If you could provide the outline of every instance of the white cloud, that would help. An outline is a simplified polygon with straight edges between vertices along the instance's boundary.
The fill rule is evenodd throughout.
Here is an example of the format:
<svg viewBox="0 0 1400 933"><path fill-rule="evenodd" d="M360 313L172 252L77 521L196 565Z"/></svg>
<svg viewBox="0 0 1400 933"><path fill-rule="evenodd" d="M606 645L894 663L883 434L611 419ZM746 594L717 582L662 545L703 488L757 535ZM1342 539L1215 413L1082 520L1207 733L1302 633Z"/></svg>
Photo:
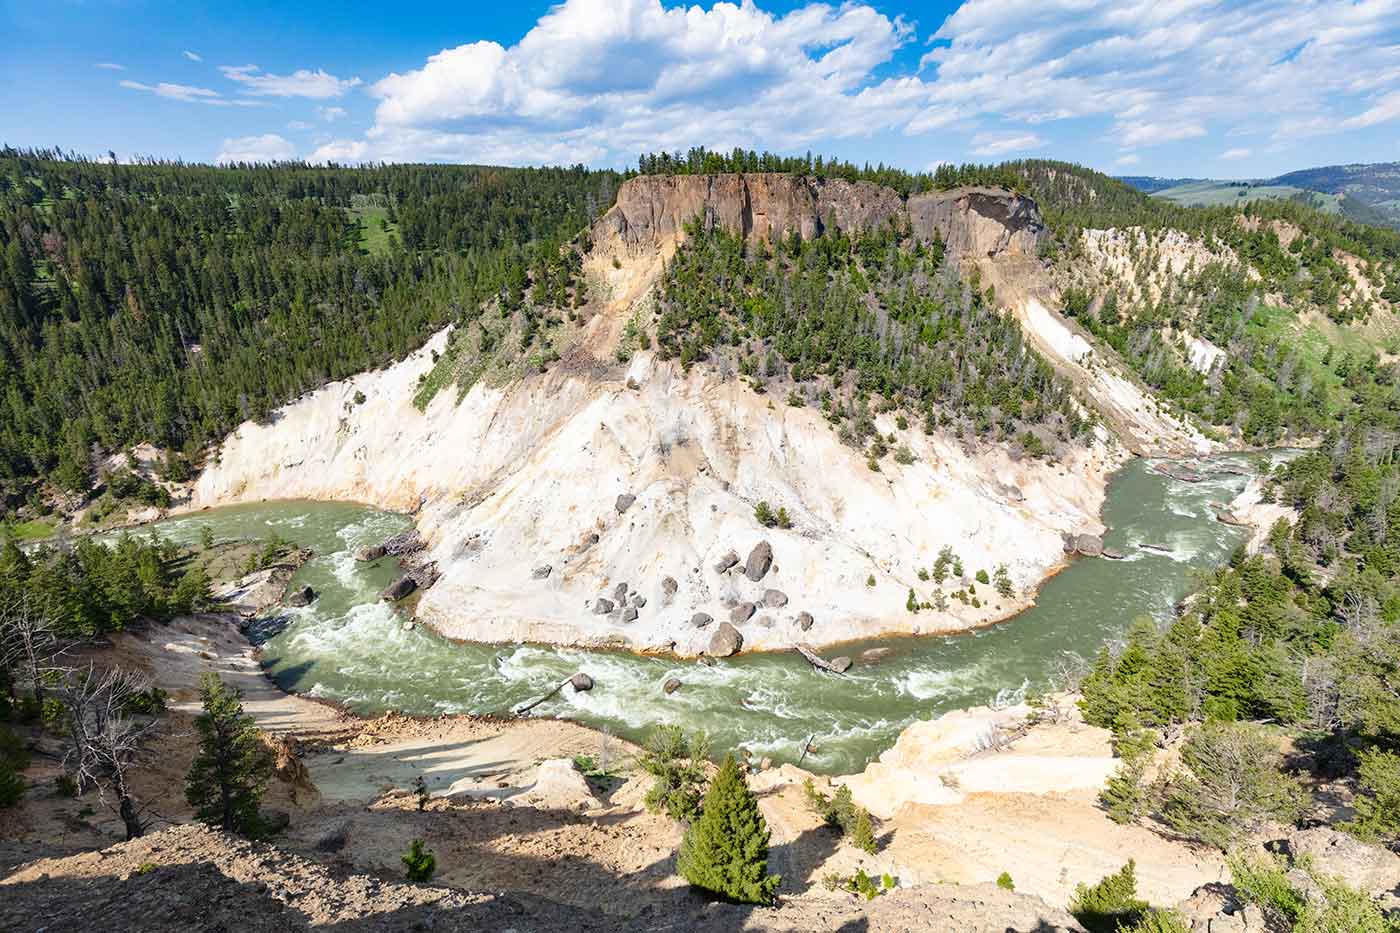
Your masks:
<svg viewBox="0 0 1400 933"><path fill-rule="evenodd" d="M130 80L123 80L118 83L123 88L151 93L157 96L184 102L220 106L256 106L255 102L228 99L211 89L174 83L163 82L153 85Z"/></svg>
<svg viewBox="0 0 1400 933"><path fill-rule="evenodd" d="M224 139L220 152L216 159L219 163L242 162L271 162L295 159L296 153L294 145L280 135L270 133L268 134Z"/></svg>
<svg viewBox="0 0 1400 933"><path fill-rule="evenodd" d="M348 116L347 111L343 108L335 106L317 108L317 112L321 119L327 122L333 122Z"/></svg>
<svg viewBox="0 0 1400 933"><path fill-rule="evenodd" d="M126 70L124 65L108 62L94 63L94 67L100 69L118 71L122 71Z"/></svg>
<svg viewBox="0 0 1400 933"><path fill-rule="evenodd" d="M227 79L240 83L244 88L244 93L255 96L300 97L315 99L338 98L362 83L359 78L341 79L320 69L314 70L300 69L289 75L261 73L257 65L220 66L220 70Z"/></svg>
<svg viewBox="0 0 1400 933"><path fill-rule="evenodd" d="M202 62L203 60L202 56L192 51L186 50L182 52L183 57L192 62Z"/></svg>
<svg viewBox="0 0 1400 933"><path fill-rule="evenodd" d="M1126 153L1115 160L1115 165L1120 166L1131 166L1139 164L1141 160L1139 155L1135 153Z"/></svg>
<svg viewBox="0 0 1400 933"><path fill-rule="evenodd" d="M1394 120L1400 117L1400 91L1395 91L1380 97L1372 106L1362 113L1343 121L1341 127L1348 129L1365 128Z"/></svg>
<svg viewBox="0 0 1400 933"><path fill-rule="evenodd" d="M1252 153L1249 148L1232 148L1223 152L1219 157L1223 160L1238 160L1248 158Z"/></svg>
<svg viewBox="0 0 1400 933"><path fill-rule="evenodd" d="M980 156L1001 156L1011 153L1038 148L1045 145L1046 140L1034 133L979 133L973 137L971 144L973 153Z"/></svg>
<svg viewBox="0 0 1400 933"><path fill-rule="evenodd" d="M305 121L295 120L287 123L287 128L291 130L305 130L313 128L313 124Z"/></svg>

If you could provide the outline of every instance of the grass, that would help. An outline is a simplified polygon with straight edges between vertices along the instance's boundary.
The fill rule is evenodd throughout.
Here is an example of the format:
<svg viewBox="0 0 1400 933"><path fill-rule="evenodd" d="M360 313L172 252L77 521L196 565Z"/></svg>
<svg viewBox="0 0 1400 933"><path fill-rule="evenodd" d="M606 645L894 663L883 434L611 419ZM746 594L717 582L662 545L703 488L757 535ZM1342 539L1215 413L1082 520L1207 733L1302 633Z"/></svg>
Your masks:
<svg viewBox="0 0 1400 933"><path fill-rule="evenodd" d="M4 531L0 536L11 536L20 541L36 541L45 539L52 536L55 532L55 526L45 521L36 519L21 523L0 525L0 531Z"/></svg>
<svg viewBox="0 0 1400 933"><path fill-rule="evenodd" d="M1207 180L1179 185L1152 193L1154 197L1159 197L1184 206L1203 206L1242 205L1251 201L1275 199L1286 200L1300 194L1311 195L1317 207L1329 213L1340 212L1341 196L1322 193L1287 185L1252 185L1239 182Z"/></svg>
<svg viewBox="0 0 1400 933"><path fill-rule="evenodd" d="M393 241L398 235L397 225L387 220L387 207L357 197L356 202L348 211L351 217L360 221L361 225L360 244L361 248L371 255L387 255L391 250Z"/></svg>

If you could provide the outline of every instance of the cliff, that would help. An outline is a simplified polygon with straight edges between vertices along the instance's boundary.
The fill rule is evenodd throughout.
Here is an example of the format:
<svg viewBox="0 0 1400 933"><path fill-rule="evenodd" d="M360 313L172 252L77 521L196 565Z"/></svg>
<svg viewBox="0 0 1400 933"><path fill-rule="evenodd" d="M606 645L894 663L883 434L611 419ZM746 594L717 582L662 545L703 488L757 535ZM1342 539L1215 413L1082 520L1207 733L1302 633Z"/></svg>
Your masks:
<svg viewBox="0 0 1400 933"><path fill-rule="evenodd" d="M867 182L770 173L672 176L646 175L627 180L619 190L616 203L593 227L594 243L613 244L633 253L661 248L681 235L684 225L693 220L771 242L795 232L805 240L836 230L850 233L874 229L893 220L925 243L938 235L951 253L959 257L1034 256L1044 229L1035 201L997 188L964 188L911 195L906 202L894 190Z"/></svg>

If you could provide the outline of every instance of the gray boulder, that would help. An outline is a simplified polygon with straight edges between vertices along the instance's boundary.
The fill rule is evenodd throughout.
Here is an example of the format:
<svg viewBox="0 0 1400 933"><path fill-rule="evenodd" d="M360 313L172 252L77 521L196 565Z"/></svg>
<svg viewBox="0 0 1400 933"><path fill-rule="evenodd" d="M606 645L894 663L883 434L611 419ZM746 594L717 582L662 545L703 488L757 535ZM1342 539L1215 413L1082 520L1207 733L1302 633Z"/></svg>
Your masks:
<svg viewBox="0 0 1400 933"><path fill-rule="evenodd" d="M344 821L329 828L320 835L314 843L314 847L318 852L333 853L341 851L348 842L351 826L350 821Z"/></svg>
<svg viewBox="0 0 1400 933"><path fill-rule="evenodd" d="M355 550L354 556L357 561L366 562L374 561L384 557L386 552L383 544L363 546Z"/></svg>
<svg viewBox="0 0 1400 933"><path fill-rule="evenodd" d="M839 656L830 662L832 669L838 673L845 673L852 665L852 661L850 657L846 656Z"/></svg>
<svg viewBox="0 0 1400 933"><path fill-rule="evenodd" d="M615 501L615 509L619 514L624 513L636 502L636 496L631 494L620 494Z"/></svg>
<svg viewBox="0 0 1400 933"><path fill-rule="evenodd" d="M691 624L698 628L704 628L713 622L713 618L710 614L703 612L695 612L690 619Z"/></svg>
<svg viewBox="0 0 1400 933"><path fill-rule="evenodd" d="M737 605L730 610L731 622L736 624L744 622L750 619L754 614L757 608L754 603L748 602L744 602Z"/></svg>
<svg viewBox="0 0 1400 933"><path fill-rule="evenodd" d="M804 611L799 613L796 618L797 624L802 631L809 631L814 623L813 616L808 612Z"/></svg>
<svg viewBox="0 0 1400 933"><path fill-rule="evenodd" d="M736 552L732 550L722 556L714 566L715 572L721 574L725 573L739 563L739 558Z"/></svg>
<svg viewBox="0 0 1400 933"><path fill-rule="evenodd" d="M532 578L538 580L546 579L552 574L552 565L547 564L536 567L532 572Z"/></svg>
<svg viewBox="0 0 1400 933"><path fill-rule="evenodd" d="M380 599L387 601L397 601L412 593L418 586L412 577L406 574L397 579L381 592Z"/></svg>
<svg viewBox="0 0 1400 933"><path fill-rule="evenodd" d="M766 575L772 564L773 554L771 544L765 540L756 545L750 553L745 565L745 574L751 581L758 582Z"/></svg>
<svg viewBox="0 0 1400 933"><path fill-rule="evenodd" d="M638 617L638 610L633 607L627 607L622 610L621 615L621 621L624 623L629 623L635 621Z"/></svg>
<svg viewBox="0 0 1400 933"><path fill-rule="evenodd" d="M724 621L711 638L706 653L714 657L729 657L736 653L742 648L743 636L734 626Z"/></svg>
<svg viewBox="0 0 1400 933"><path fill-rule="evenodd" d="M583 692L591 690L594 686L594 682L590 675L583 672L578 672L571 676L569 682L576 692Z"/></svg>
<svg viewBox="0 0 1400 933"><path fill-rule="evenodd" d="M628 586L626 582L619 582L613 591L613 601L619 604L624 604L627 602Z"/></svg>
<svg viewBox="0 0 1400 933"><path fill-rule="evenodd" d="M662 606L669 606L678 590L679 586L678 582L672 576L664 576L661 582L662 600Z"/></svg>
<svg viewBox="0 0 1400 933"><path fill-rule="evenodd" d="M639 594L633 593L629 599L630 605L637 608L643 608L648 603L645 597Z"/></svg>
<svg viewBox="0 0 1400 933"><path fill-rule="evenodd" d="M317 595L315 591L308 585L292 591L288 593L284 600L285 604L290 607L303 607L307 606L316 599Z"/></svg>
<svg viewBox="0 0 1400 933"><path fill-rule="evenodd" d="M1075 537L1075 549L1078 554L1090 557L1098 557L1102 555L1104 547L1102 539L1096 535L1081 533Z"/></svg>
<svg viewBox="0 0 1400 933"><path fill-rule="evenodd" d="M614 604L611 600L601 597L595 600L592 611L598 615L606 615L610 613L614 610Z"/></svg>
<svg viewBox="0 0 1400 933"><path fill-rule="evenodd" d="M672 694L682 686L682 682L678 678L672 677L666 680L663 685L663 692L667 695Z"/></svg>
<svg viewBox="0 0 1400 933"><path fill-rule="evenodd" d="M784 593L776 589L770 589L765 590L763 597L763 603L766 607L773 608L780 608L784 606L788 603L788 598Z"/></svg>

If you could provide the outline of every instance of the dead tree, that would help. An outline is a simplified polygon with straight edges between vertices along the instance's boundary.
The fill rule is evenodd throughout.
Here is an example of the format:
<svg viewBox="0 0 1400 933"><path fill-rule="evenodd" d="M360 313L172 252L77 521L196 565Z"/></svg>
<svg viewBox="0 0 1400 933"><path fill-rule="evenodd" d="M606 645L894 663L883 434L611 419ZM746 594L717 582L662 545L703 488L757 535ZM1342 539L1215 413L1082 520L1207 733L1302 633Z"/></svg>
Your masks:
<svg viewBox="0 0 1400 933"><path fill-rule="evenodd" d="M21 671L21 675L29 680L35 705L42 706L45 680L47 676L59 669L55 663L64 651L48 613L44 611L27 594L9 598L0 604L0 671Z"/></svg>
<svg viewBox="0 0 1400 933"><path fill-rule="evenodd" d="M131 792L129 778L146 744L156 734L159 724L155 717L131 714L131 706L148 687L147 677L115 667L98 670L90 663L87 667L68 671L63 695L68 719L70 747L63 764L81 787L96 786L104 797L109 792L114 798L129 840L143 835L145 828L138 806Z"/></svg>

